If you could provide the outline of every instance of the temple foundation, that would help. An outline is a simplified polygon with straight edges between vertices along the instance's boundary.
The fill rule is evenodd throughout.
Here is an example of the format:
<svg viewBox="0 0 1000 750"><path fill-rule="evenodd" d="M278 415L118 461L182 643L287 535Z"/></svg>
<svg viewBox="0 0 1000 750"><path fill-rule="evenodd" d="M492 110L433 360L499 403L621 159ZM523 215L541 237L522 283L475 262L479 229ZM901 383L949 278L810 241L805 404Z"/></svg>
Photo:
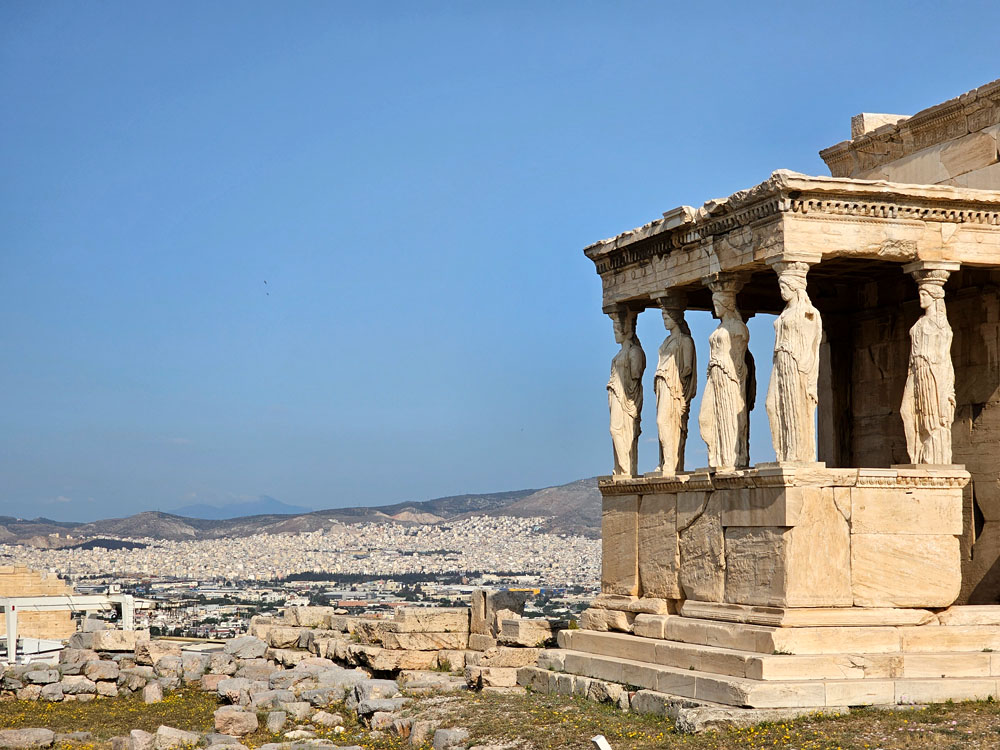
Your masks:
<svg viewBox="0 0 1000 750"><path fill-rule="evenodd" d="M858 707L1000 697L1000 455L995 422L1000 410L1000 307L1000 80L945 103L868 129L878 116L862 116L851 140L821 152L835 177L813 177L778 171L762 184L697 208L682 206L645 225L585 248L603 282L603 309L617 321L618 352L609 385L615 475L601 478L603 559L601 594L535 667L521 669L518 681L535 689L614 700L624 707L706 707L808 712ZM751 465L745 430L762 364L749 354L746 318L761 311L779 315L766 405L775 452L784 463ZM667 330L654 377L661 459L659 471L638 477L636 444L624 438L639 434L645 361L633 320L647 308L662 312ZM712 309L720 324L708 337L709 358L697 423L713 468L683 472L683 459L667 450L685 439L694 388L689 331L683 317L688 309ZM960 163L943 158L974 143L985 146Z"/></svg>

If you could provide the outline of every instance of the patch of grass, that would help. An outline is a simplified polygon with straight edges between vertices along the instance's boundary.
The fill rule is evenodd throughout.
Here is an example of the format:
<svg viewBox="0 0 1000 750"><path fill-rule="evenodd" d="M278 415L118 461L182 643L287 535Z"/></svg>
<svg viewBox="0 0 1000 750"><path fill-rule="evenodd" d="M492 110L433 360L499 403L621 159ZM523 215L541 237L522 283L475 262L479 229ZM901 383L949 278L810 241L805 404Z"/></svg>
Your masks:
<svg viewBox="0 0 1000 750"><path fill-rule="evenodd" d="M434 668L433 671L445 673L452 673L452 667L451 663L448 659L439 657L437 664Z"/></svg>
<svg viewBox="0 0 1000 750"><path fill-rule="evenodd" d="M404 711L411 718L430 720L443 727L464 727L470 731L470 744L512 743L520 750L591 750L590 738L597 734L605 735L614 750L654 750L683 748L693 750L821 750L879 748L886 750L996 750L1000 745L1000 704L989 701L937 705L921 709L884 711L859 708L844 716L816 716L785 722L693 735L678 734L671 722L663 717L622 712L609 705L564 696L469 693L457 693L444 698L436 695L414 700ZM0 728L46 727L58 732L90 731L95 741L81 745L63 744L55 750L110 750L110 738L137 728L153 733L161 723L189 731L212 732L214 711L219 705L214 694L186 688L169 695L160 704L145 705L138 696L96 700L89 703L53 703L0 700ZM359 745L368 750L411 750L408 741L386 732L373 737L343 705L334 705L325 709L344 717L345 732L337 733L330 728L316 728L317 736L339 745ZM242 740L244 745L255 749L268 742L281 742L285 738L267 731L265 711L259 715L261 729ZM295 727L290 718L285 730Z"/></svg>
<svg viewBox="0 0 1000 750"><path fill-rule="evenodd" d="M214 731L214 711L220 706L214 694L188 688L169 693L162 702L148 705L142 702L141 694L115 698L99 698L87 703L7 700L0 702L0 729L41 727L62 733L89 730L97 741L126 734L134 728L154 733L161 724L191 731L205 732Z"/></svg>
<svg viewBox="0 0 1000 750"><path fill-rule="evenodd" d="M885 711L860 709L843 716L812 716L792 721L693 735L680 735L667 718L622 712L611 706L577 698L536 694L520 695L496 695L472 693L449 705L448 712L440 717L443 726L461 726L470 729L472 744L513 743L536 750L591 750L590 737L603 733L614 750L654 750L682 748L693 750L758 750L779 748L801 750L871 749L896 750L940 750L960 741L962 750L997 750L1000 730L1000 706L990 701L937 705L926 709ZM409 710L419 714L418 705Z"/></svg>

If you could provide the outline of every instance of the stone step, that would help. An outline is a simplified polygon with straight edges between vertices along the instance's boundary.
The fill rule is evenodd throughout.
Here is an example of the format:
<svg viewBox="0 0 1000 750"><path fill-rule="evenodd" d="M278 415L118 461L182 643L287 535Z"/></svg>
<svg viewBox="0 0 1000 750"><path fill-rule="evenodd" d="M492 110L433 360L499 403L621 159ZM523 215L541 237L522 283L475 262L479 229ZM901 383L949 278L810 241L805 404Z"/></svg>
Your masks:
<svg viewBox="0 0 1000 750"><path fill-rule="evenodd" d="M900 651L900 627L803 627L787 628L712 620L673 615L637 615L634 625L635 634L643 637L768 654L828 654L850 652L871 653L892 653Z"/></svg>
<svg viewBox="0 0 1000 750"><path fill-rule="evenodd" d="M1000 654L986 652L904 653L875 654L855 653L815 654L764 654L726 648L671 641L660 641L624 634L576 630L562 632L559 641L561 647L585 653L621 658L684 669L693 669L714 674L762 680L800 681L805 680L944 678L983 677L1000 676Z"/></svg>
<svg viewBox="0 0 1000 750"><path fill-rule="evenodd" d="M679 697L728 705L757 708L874 705L934 702L995 698L1000 697L997 677L976 678L823 680L801 681L766 681L721 675L569 650L562 652L565 673L653 690Z"/></svg>
<svg viewBox="0 0 1000 750"><path fill-rule="evenodd" d="M1000 626L986 625L857 626L801 627L777 627L695 618L678 615L657 615L639 614L632 625L635 635L652 639L673 641L768 654L822 654L857 653L872 654L936 652L979 652L1000 651Z"/></svg>
<svg viewBox="0 0 1000 750"><path fill-rule="evenodd" d="M937 624L938 618L932 611L921 609L841 607L835 608L791 608L747 605L687 600L680 605L679 611L681 615L691 618L726 621L778 627L883 626L899 626ZM990 607L956 607L952 617L959 621L954 624L991 624L997 612L983 612ZM980 611L968 612L957 611L969 609Z"/></svg>

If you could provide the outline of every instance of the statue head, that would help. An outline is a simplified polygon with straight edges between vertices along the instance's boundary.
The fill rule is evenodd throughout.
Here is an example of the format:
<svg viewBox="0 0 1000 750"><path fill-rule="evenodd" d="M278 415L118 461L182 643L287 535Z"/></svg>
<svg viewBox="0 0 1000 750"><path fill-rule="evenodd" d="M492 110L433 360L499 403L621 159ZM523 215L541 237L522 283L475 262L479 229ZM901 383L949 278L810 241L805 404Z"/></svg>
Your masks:
<svg viewBox="0 0 1000 750"><path fill-rule="evenodd" d="M925 310L929 310L934 306L936 302L944 299L944 294L943 285L924 283L919 286L918 295L921 308Z"/></svg>
<svg viewBox="0 0 1000 750"><path fill-rule="evenodd" d="M717 289L712 292L713 309L717 318L722 319L728 317L738 316L738 312L736 304L736 292L730 289Z"/></svg>
<svg viewBox="0 0 1000 750"><path fill-rule="evenodd" d="M810 264L802 262L788 262L778 264L777 269L779 276L779 290L782 300L787 303L806 293L807 285L806 279Z"/></svg>
<svg viewBox="0 0 1000 750"><path fill-rule="evenodd" d="M622 344L634 338L635 332L635 315L628 311L622 311L613 316L614 335L616 343Z"/></svg>
<svg viewBox="0 0 1000 750"><path fill-rule="evenodd" d="M679 321L684 319L681 311L673 308L662 308L662 318L666 329L672 333L680 328Z"/></svg>
<svg viewBox="0 0 1000 750"><path fill-rule="evenodd" d="M743 285L744 279L741 275L726 273L720 273L707 282L712 294L713 308L716 317L721 320L725 318L740 317L736 302L736 296Z"/></svg>
<svg viewBox="0 0 1000 750"><path fill-rule="evenodd" d="M922 273L917 277L918 287L918 297L921 308L929 312L936 308L940 301L942 308L945 295L943 287L949 275L947 271L930 270Z"/></svg>

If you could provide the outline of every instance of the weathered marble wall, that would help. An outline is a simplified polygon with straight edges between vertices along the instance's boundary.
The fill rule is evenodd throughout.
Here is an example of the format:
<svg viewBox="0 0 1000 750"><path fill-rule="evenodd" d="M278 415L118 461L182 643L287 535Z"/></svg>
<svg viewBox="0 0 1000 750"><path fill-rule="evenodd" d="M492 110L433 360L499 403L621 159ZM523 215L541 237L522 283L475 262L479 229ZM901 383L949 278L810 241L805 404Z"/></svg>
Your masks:
<svg viewBox="0 0 1000 750"><path fill-rule="evenodd" d="M962 602L989 603L1000 601L1000 270L963 268L947 287L948 316L955 335L952 352L956 376L956 415L952 436L955 463L964 464L973 477L965 492L964 529L962 536L963 566ZM832 370L835 374L849 356L851 378L838 381L836 399L850 404L848 451L840 453L840 466L884 467L908 462L905 439L898 409L905 383L910 342L907 333L921 312L915 298L915 285L902 277L898 283L873 282L859 293L869 305L850 318L850 347L832 351ZM844 330L838 331L842 343Z"/></svg>
<svg viewBox="0 0 1000 750"><path fill-rule="evenodd" d="M969 477L962 471L863 469L820 469L810 470L754 469L725 476L690 474L668 481L636 479L626 488L615 482L601 484L604 493L602 594L782 607L947 607L959 597L962 581L963 486Z"/></svg>

